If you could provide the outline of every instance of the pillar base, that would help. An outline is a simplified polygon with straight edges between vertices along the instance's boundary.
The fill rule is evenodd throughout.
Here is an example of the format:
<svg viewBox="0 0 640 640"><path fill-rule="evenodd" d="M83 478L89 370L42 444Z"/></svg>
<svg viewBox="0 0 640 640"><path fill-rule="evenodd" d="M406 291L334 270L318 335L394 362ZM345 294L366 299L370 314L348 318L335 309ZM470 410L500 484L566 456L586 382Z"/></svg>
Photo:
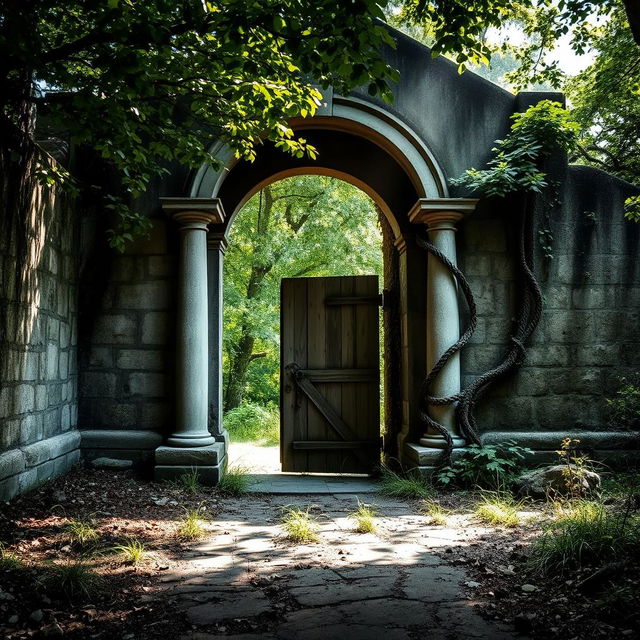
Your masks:
<svg viewBox="0 0 640 640"><path fill-rule="evenodd" d="M439 449L444 449L448 446L443 436L426 434L419 441L420 445L424 447ZM453 448L462 448L466 446L466 440L458 436L452 436L453 444Z"/></svg>
<svg viewBox="0 0 640 640"><path fill-rule="evenodd" d="M188 433L186 434L175 433L167 438L167 446L174 448L191 448L206 447L212 445L217 441L215 439L208 431L203 433L199 432L195 433L192 435Z"/></svg>
<svg viewBox="0 0 640 640"><path fill-rule="evenodd" d="M419 473L425 477L429 477L441 469L443 449L422 446L418 444L405 442L403 449L402 462L404 470L412 470ZM452 452L451 457L452 461L459 459L464 455L466 449L462 448L455 448Z"/></svg>
<svg viewBox="0 0 640 640"><path fill-rule="evenodd" d="M226 471L227 461L225 442L219 442L211 445L191 448L164 446L158 447L155 452L155 461L154 478L158 481L178 479L182 475L196 471L201 484L208 486L216 486Z"/></svg>

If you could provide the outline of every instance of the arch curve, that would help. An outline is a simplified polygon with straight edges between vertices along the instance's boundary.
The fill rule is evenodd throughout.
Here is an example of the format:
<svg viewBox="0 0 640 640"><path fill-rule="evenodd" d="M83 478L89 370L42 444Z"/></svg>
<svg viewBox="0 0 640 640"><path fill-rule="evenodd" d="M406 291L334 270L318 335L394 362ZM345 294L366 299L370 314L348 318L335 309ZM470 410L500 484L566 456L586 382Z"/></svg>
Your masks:
<svg viewBox="0 0 640 640"><path fill-rule="evenodd" d="M272 143L266 141L254 163L238 160L228 146L220 142L215 142L210 151L220 161L220 167L203 166L195 175L190 191L190 197L220 197L228 216L228 224L248 198L265 185L288 176L306 174L316 174L337 177L358 187L373 199L388 219L396 239L401 237L408 211L420 197L446 197L448 193L444 175L433 155L415 132L393 114L358 98L337 96L329 99L317 116L290 120L290 125L295 132L305 132L305 138L319 150L318 160L311 164L307 158L297 159L275 148Z"/></svg>

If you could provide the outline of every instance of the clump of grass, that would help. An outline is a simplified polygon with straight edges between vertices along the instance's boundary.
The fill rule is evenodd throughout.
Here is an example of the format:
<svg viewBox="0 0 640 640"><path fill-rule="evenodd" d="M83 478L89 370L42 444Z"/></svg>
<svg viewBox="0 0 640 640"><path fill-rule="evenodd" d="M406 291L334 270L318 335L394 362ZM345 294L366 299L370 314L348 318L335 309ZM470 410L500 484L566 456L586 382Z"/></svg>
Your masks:
<svg viewBox="0 0 640 640"><path fill-rule="evenodd" d="M132 539L113 547L113 551L120 553L126 562L135 566L139 565L144 559L146 552L144 544L140 541L136 539Z"/></svg>
<svg viewBox="0 0 640 640"><path fill-rule="evenodd" d="M64 526L64 530L70 543L82 546L97 542L99 540L100 536L96 529L93 521L89 520L72 520Z"/></svg>
<svg viewBox="0 0 640 640"><path fill-rule="evenodd" d="M420 512L429 517L429 524L443 526L447 524L449 515L452 515L452 511L443 507L436 500L426 499L421 502Z"/></svg>
<svg viewBox="0 0 640 640"><path fill-rule="evenodd" d="M640 552L640 518L630 513L631 502L623 512L608 510L601 502L582 500L577 500L565 504L560 516L556 521L548 525L542 535L533 542L530 562L533 569L546 573L561 573L565 570L605 561L611 558L624 558L625 552L630 555Z"/></svg>
<svg viewBox="0 0 640 640"><path fill-rule="evenodd" d="M239 466L229 467L226 472L221 478L216 488L218 492L232 496L237 496L246 493L250 484L250 480L247 468Z"/></svg>
<svg viewBox="0 0 640 640"><path fill-rule="evenodd" d="M194 494L199 492L202 487L199 480L198 472L196 468L191 468L190 471L186 472L178 477L176 481L176 486L186 492Z"/></svg>
<svg viewBox="0 0 640 640"><path fill-rule="evenodd" d="M433 489L430 483L421 475L417 472L411 472L401 475L384 466L382 470L379 490L381 494L392 497L409 498L429 498L433 493Z"/></svg>
<svg viewBox="0 0 640 640"><path fill-rule="evenodd" d="M202 514L202 504L196 508L192 509L185 509L185 515L179 522L177 531L177 535L180 539L187 540L196 540L202 538L207 533L203 525L204 521Z"/></svg>
<svg viewBox="0 0 640 640"><path fill-rule="evenodd" d="M71 601L92 597L98 593L103 585L103 578L83 561L75 561L64 564L51 565L46 571L40 582L52 593L62 593Z"/></svg>
<svg viewBox="0 0 640 640"><path fill-rule="evenodd" d="M363 503L358 498L358 507L354 512L350 514L350 518L355 522L355 531L358 533L375 533L377 526L375 522L377 511L374 505L370 505Z"/></svg>
<svg viewBox="0 0 640 640"><path fill-rule="evenodd" d="M482 520L490 524L512 527L520 524L520 517L518 511L522 504L515 500L510 494L495 492L489 492L483 494L481 502L476 506L475 515Z"/></svg>
<svg viewBox="0 0 640 640"><path fill-rule="evenodd" d="M290 540L297 543L306 543L315 542L319 540L318 530L318 526L313 516L309 513L310 507L303 509L299 507L288 506L284 508L284 513L281 522L281 524L286 533L286 537Z"/></svg>
<svg viewBox="0 0 640 640"><path fill-rule="evenodd" d="M0 570L8 571L22 568L23 565L19 558L14 554L6 550L4 543L0 543Z"/></svg>

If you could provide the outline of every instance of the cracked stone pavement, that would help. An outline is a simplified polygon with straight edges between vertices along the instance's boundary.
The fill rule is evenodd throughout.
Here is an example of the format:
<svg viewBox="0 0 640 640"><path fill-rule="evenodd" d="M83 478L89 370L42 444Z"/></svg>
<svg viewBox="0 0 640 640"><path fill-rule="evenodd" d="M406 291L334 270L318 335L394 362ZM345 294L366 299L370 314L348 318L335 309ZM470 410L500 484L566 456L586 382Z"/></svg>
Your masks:
<svg viewBox="0 0 640 640"><path fill-rule="evenodd" d="M464 583L470 579L462 569L447 565L440 557L446 547L472 543L482 528L449 529L429 526L426 517L415 514L415 509L403 501L367 495L364 500L376 503L379 512L377 534L357 534L348 515L357 507L356 495L342 494L316 496L247 496L223 502L223 510L208 525L208 537L192 545L176 570L163 576L161 592L148 597L171 602L184 612L192 630L177 640L251 639L368 639L402 640L412 638L444 639L479 638L505 640L517 637L514 630L483 619L473 607L474 601L465 592ZM320 526L320 542L298 545L285 541L279 522L284 504L311 505Z"/></svg>

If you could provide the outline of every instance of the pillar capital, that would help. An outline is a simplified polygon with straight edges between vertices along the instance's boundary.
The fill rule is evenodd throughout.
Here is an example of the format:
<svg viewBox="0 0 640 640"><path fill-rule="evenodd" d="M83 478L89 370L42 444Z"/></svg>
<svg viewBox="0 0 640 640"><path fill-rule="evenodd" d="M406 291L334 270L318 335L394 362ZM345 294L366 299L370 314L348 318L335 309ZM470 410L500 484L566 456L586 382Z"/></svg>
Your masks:
<svg viewBox="0 0 640 640"><path fill-rule="evenodd" d="M183 228L200 229L207 230L209 224L223 224L225 217L224 210L219 198L181 198L168 197L164 198L160 198L162 209Z"/></svg>
<svg viewBox="0 0 640 640"><path fill-rule="evenodd" d="M222 224L215 224L209 228L209 232L207 238L208 247L211 249L217 250L224 254L228 246L228 239Z"/></svg>
<svg viewBox="0 0 640 640"><path fill-rule="evenodd" d="M426 225L429 230L456 230L456 223L467 214L474 211L479 199L461 198L421 198L415 204L409 212L408 216L411 223Z"/></svg>

